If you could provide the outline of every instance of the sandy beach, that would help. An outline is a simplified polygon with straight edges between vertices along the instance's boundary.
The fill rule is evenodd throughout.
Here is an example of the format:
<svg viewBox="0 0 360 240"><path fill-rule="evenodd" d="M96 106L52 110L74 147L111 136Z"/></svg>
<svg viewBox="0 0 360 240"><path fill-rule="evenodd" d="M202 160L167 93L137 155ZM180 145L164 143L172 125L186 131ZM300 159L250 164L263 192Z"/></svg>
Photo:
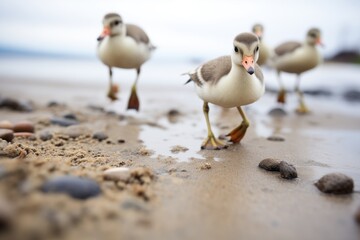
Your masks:
<svg viewBox="0 0 360 240"><path fill-rule="evenodd" d="M215 151L200 150L200 145L206 134L206 126L202 111L202 103L190 85L162 86L158 84L140 83L139 90L141 109L139 113L125 110L131 82L121 84L120 100L111 104L106 98L106 82L102 85L66 84L2 76L0 80L0 98L10 98L22 101L32 107L32 111L18 111L7 108L0 108L0 121L6 120L13 123L27 121L34 125L35 131L33 137L15 137L10 144L16 154L3 153L0 158L0 239L275 239L332 239L355 240L360 238L360 226L355 219L355 215L360 208L360 121L359 102L349 102L339 97L306 95L306 101L313 112L307 115L298 115L294 112L297 97L290 93L288 103L284 108L286 115L269 115L270 111L278 106L275 102L276 95L269 90L258 102L244 108L252 123L241 144L230 145L227 150ZM92 180L100 187L100 194L83 200L64 194L48 193L43 190L44 184L54 177L66 175L77 176ZM355 187L352 194L340 195L324 194L313 184L324 175L333 172L343 173L353 178ZM216 135L226 134L240 123L240 118L234 108L229 110L210 105L210 118ZM296 167L298 178L291 180L281 178L279 172L269 172L259 168L258 163L266 158L274 158L288 162ZM124 181L103 176L106 170L119 167L130 170ZM77 121L75 125L64 127L53 122L54 117L61 118L66 115ZM97 132L106 136L103 141L93 136ZM52 139L42 140L45 133L51 134Z"/></svg>

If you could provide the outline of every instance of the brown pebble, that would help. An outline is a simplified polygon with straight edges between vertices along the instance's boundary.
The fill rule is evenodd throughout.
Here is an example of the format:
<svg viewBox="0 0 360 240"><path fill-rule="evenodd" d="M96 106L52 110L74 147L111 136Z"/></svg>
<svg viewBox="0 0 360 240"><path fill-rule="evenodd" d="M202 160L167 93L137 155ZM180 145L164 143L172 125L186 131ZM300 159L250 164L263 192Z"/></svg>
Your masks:
<svg viewBox="0 0 360 240"><path fill-rule="evenodd" d="M315 184L316 187L321 191L325 193L340 194L348 194L353 192L354 184L353 179L344 174L340 173L329 173L331 174L327 174L318 180Z"/></svg>
<svg viewBox="0 0 360 240"><path fill-rule="evenodd" d="M207 162L203 164L200 168L202 170L208 170L212 168L211 164Z"/></svg>
<svg viewBox="0 0 360 240"><path fill-rule="evenodd" d="M11 142L13 140L14 136L14 134L13 130L5 129L0 129L0 139L6 140L7 142Z"/></svg>
<svg viewBox="0 0 360 240"><path fill-rule="evenodd" d="M284 161L281 161L279 165L279 170L282 178L289 179L297 178L297 173L296 168L292 165Z"/></svg>
<svg viewBox="0 0 360 240"><path fill-rule="evenodd" d="M16 123L13 128L14 132L24 132L33 133L34 131L34 125L30 122L24 121L22 122Z"/></svg>
<svg viewBox="0 0 360 240"><path fill-rule="evenodd" d="M5 120L1 121L0 122L0 129L8 129L13 130L14 126L14 124L9 121Z"/></svg>
<svg viewBox="0 0 360 240"><path fill-rule="evenodd" d="M267 170L268 171L279 171L279 168L280 160L272 158L267 158L265 159L260 162L258 166L263 169Z"/></svg>

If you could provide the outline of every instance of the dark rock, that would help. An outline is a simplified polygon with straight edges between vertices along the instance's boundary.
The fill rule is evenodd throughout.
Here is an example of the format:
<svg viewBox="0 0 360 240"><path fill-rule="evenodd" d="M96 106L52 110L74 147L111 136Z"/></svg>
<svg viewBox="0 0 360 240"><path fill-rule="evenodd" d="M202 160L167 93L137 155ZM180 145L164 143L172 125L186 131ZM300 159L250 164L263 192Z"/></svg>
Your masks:
<svg viewBox="0 0 360 240"><path fill-rule="evenodd" d="M350 90L346 91L343 95L344 99L349 102L360 102L360 91L356 90Z"/></svg>
<svg viewBox="0 0 360 240"><path fill-rule="evenodd" d="M108 137L105 133L101 132L97 132L93 134L93 139L97 139L98 141L102 141L108 138Z"/></svg>
<svg viewBox="0 0 360 240"><path fill-rule="evenodd" d="M7 142L11 142L13 140L14 136L14 132L12 130L6 129L0 129L0 139L6 140Z"/></svg>
<svg viewBox="0 0 360 240"><path fill-rule="evenodd" d="M360 224L360 209L359 207L355 215L355 219L358 224Z"/></svg>
<svg viewBox="0 0 360 240"><path fill-rule="evenodd" d="M63 118L75 120L77 120L77 119L76 115L72 113L68 113L68 114L63 115Z"/></svg>
<svg viewBox="0 0 360 240"><path fill-rule="evenodd" d="M321 191L325 193L342 194L348 194L353 192L354 184L353 179L344 174L340 173L329 173L331 174L327 174L318 180L315 184L316 187Z"/></svg>
<svg viewBox="0 0 360 240"><path fill-rule="evenodd" d="M28 102L22 101L18 101L14 99L8 98L3 98L1 99L0 100L0 108L6 108L17 111L22 111L29 112L33 110L33 109L32 105Z"/></svg>
<svg viewBox="0 0 360 240"><path fill-rule="evenodd" d="M328 96L328 97L333 95L334 94L330 91L325 89L314 89L312 90L304 90L303 93L308 95L315 96Z"/></svg>
<svg viewBox="0 0 360 240"><path fill-rule="evenodd" d="M85 199L89 198L94 197L100 194L101 192L99 185L93 180L86 178L82 178L74 176L61 176L59 177L55 177L47 181L41 188L42 191L46 193L65 193L74 198L81 199Z"/></svg>
<svg viewBox="0 0 360 240"><path fill-rule="evenodd" d="M181 114L180 113L179 111L175 109L172 109L168 112L168 116L171 117L177 116Z"/></svg>
<svg viewBox="0 0 360 240"><path fill-rule="evenodd" d="M275 141L280 142L285 141L285 138L278 136L272 135L274 136L270 136L266 139L270 141Z"/></svg>
<svg viewBox="0 0 360 240"><path fill-rule="evenodd" d="M297 178L297 173L296 168L292 165L284 161L281 161L279 165L279 170L282 178L289 179Z"/></svg>
<svg viewBox="0 0 360 240"><path fill-rule="evenodd" d="M279 171L279 168L280 160L272 158L267 158L265 159L260 162L258 166L263 169L267 170L268 171Z"/></svg>
<svg viewBox="0 0 360 240"><path fill-rule="evenodd" d="M35 130L34 125L30 122L25 121L17 123L14 126L13 131L16 132L24 132L33 133Z"/></svg>
<svg viewBox="0 0 360 240"><path fill-rule="evenodd" d="M123 139L118 139L118 143L121 144L125 143L126 141Z"/></svg>
<svg viewBox="0 0 360 240"><path fill-rule="evenodd" d="M273 117L282 117L287 115L287 113L284 109L280 108L275 108L271 109L268 113L268 115L269 115Z"/></svg>
<svg viewBox="0 0 360 240"><path fill-rule="evenodd" d="M51 120L50 120L52 124L63 126L65 127L75 125L80 123L76 120L64 118L58 117L52 117Z"/></svg>
<svg viewBox="0 0 360 240"><path fill-rule="evenodd" d="M41 132L39 136L39 138L43 141L47 141L52 139L53 137L53 135L48 131L43 131L45 132Z"/></svg>

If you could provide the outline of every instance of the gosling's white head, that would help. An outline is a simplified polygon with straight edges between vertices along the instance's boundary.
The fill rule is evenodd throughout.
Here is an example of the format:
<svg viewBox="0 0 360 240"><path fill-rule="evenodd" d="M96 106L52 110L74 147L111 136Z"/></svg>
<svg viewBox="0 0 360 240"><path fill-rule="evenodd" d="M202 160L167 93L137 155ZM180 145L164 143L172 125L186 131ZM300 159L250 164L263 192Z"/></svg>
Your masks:
<svg viewBox="0 0 360 240"><path fill-rule="evenodd" d="M98 40L101 40L107 36L113 37L114 36L125 35L126 33L126 27L121 16L119 14L115 13L109 13L105 15L102 22L103 24L103 31L101 35L99 36Z"/></svg>
<svg viewBox="0 0 360 240"><path fill-rule="evenodd" d="M255 72L255 64L257 61L259 57L259 40L257 36L255 34L251 33L242 33L238 35L234 39L233 43L234 49L231 56L233 63L241 67L244 67L247 72L251 75Z"/></svg>

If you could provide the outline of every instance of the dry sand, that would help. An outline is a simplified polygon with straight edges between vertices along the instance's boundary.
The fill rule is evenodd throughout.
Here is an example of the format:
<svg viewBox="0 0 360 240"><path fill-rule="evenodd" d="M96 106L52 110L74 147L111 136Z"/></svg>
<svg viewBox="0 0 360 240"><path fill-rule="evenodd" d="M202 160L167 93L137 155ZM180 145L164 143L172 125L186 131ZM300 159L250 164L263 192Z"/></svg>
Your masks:
<svg viewBox="0 0 360 240"><path fill-rule="evenodd" d="M17 157L1 156L0 205L1 239L278 239L360 239L360 228L353 217L360 207L360 180L359 147L360 119L359 114L350 114L359 109L357 104L347 107L332 98L306 98L313 112L305 116L298 116L293 112L294 104L287 105L288 114L283 117L272 117L267 114L275 105L275 95L267 94L258 102L246 108L252 123L243 142L221 151L200 151L200 145L206 134L205 124L201 109L202 103L196 96L191 86L159 87L140 85L141 113L125 112L125 106L129 87L125 85L119 102L110 104L105 98L106 84L102 87L50 85L46 83L19 79L11 79L3 77L1 81L0 96L33 101L34 111L27 113L0 108L0 120L18 121L27 120L35 124L36 140L15 138L12 144L26 152L25 156ZM74 199L64 194L45 194L38 189L51 177L67 174L88 177L98 182L102 191L99 196L85 200ZM314 186L314 182L326 173L341 172L353 177L355 184L355 193L348 195L337 196L323 194ZM211 106L211 119L215 134L227 133L238 124L240 119L235 110L225 110ZM279 177L279 173L267 172L258 167L259 161L269 157L287 161L297 167L298 179L288 181ZM104 170L114 167L128 167L132 171L150 171L140 173L136 181L121 182L105 181L103 177ZM70 113L74 114L81 124L64 128L49 123L49 119L54 116L61 116ZM100 142L91 137L93 133L99 131L109 135L108 139ZM43 141L38 137L44 130L53 133L53 140ZM268 141L269 136L281 137L285 141ZM55 101L62 104L49 107L48 101ZM72 139L69 134L79 132L80 137ZM289 100L295 102L292 95Z"/></svg>

